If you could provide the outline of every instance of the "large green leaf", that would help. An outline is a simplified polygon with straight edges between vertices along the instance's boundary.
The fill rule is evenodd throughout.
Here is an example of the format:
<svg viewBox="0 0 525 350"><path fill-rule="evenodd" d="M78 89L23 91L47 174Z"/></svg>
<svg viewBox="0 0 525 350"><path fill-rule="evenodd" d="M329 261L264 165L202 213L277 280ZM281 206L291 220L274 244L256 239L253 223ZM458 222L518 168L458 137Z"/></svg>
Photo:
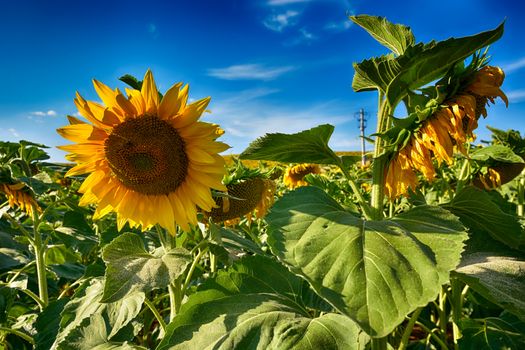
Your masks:
<svg viewBox="0 0 525 350"><path fill-rule="evenodd" d="M60 328L60 315L68 301L65 297L51 302L38 316L35 325L37 332L35 336L35 350L49 350L53 344Z"/></svg>
<svg viewBox="0 0 525 350"><path fill-rule="evenodd" d="M103 280L99 279L93 279L87 287L79 290L65 306L61 314L59 330L52 347L54 349L81 349L80 345L74 346L71 342L73 337L78 344L82 344L82 334L85 334L91 341L94 337L93 332L94 328L98 328L96 339L102 339L105 341L110 341L136 317L140 311L145 298L144 293L138 292L131 294L116 302L110 303L101 303L103 288ZM98 326L100 320L104 320L104 328L94 327L90 324L95 321Z"/></svg>
<svg viewBox="0 0 525 350"><path fill-rule="evenodd" d="M293 350L310 349L343 350L363 349L369 338L348 318L342 315L329 312L319 317L312 317L308 312L306 307L315 305L311 301L319 298L309 289L307 283L291 273L281 265L272 259L259 256L254 256L242 260L227 271L221 271L216 278L210 280L184 304L179 314L168 326L166 335L157 349L190 349L243 350L248 349Z"/></svg>
<svg viewBox="0 0 525 350"><path fill-rule="evenodd" d="M525 289L525 261L520 260L515 257L503 256L496 256L490 253L474 253L463 258L460 266L455 270L455 275L477 292L489 300L521 318L525 322L525 301L523 297Z"/></svg>
<svg viewBox="0 0 525 350"><path fill-rule="evenodd" d="M481 349L500 350L504 350L525 349L525 324L518 319L507 314L503 314L500 318L490 317L483 319L464 319L460 320L459 325L462 333L462 337L459 341L459 348L463 350L477 350Z"/></svg>
<svg viewBox="0 0 525 350"><path fill-rule="evenodd" d="M450 271L457 267L467 234L458 219L453 215L439 207L421 206L390 220L376 221L366 221L346 211L323 191L313 187L305 187L289 193L276 203L267 217L270 228L268 241L274 253L296 273L307 279L316 291L340 311L355 320L366 332L375 337L385 336L404 320L405 316L418 307L423 306L436 297L442 284L448 281Z"/></svg>
<svg viewBox="0 0 525 350"><path fill-rule="evenodd" d="M392 54L391 54L364 60L362 62L353 64L355 72L352 83L352 87L356 92L367 91L378 89L385 93L390 83L396 76L400 70L399 64Z"/></svg>
<svg viewBox="0 0 525 350"><path fill-rule="evenodd" d="M284 162L299 163L338 164L339 160L338 156L332 151L328 145L329 140L334 130L332 125L325 124L294 134L287 134L277 133L267 134L253 141L245 151L240 154L239 159L263 160Z"/></svg>
<svg viewBox="0 0 525 350"><path fill-rule="evenodd" d="M517 217L504 212L492 201L490 196L485 192L474 187L469 186L462 189L449 204L442 206L458 216L461 220L470 230L470 236L479 236L488 235L514 249L518 249L525 241L525 236L520 223Z"/></svg>
<svg viewBox="0 0 525 350"><path fill-rule="evenodd" d="M390 83L386 92L386 96L390 105L394 106L406 96L409 91L419 88L439 78L447 72L452 66L468 57L480 49L492 43L500 38L503 33L503 23L493 30L487 31L471 36L459 38L451 38L444 41L434 42L434 41L424 45L420 44L409 47L398 59L401 69L394 79Z"/></svg>
<svg viewBox="0 0 525 350"><path fill-rule="evenodd" d="M497 162L510 163L524 163L523 159L512 151L509 147L502 145L491 145L474 150L469 156L472 159L485 162L492 160Z"/></svg>
<svg viewBox="0 0 525 350"><path fill-rule="evenodd" d="M410 27L399 24L393 24L383 17L364 15L360 15L356 16L351 16L350 19L363 28L380 43L393 51L397 55L401 55L407 48L415 43L415 39Z"/></svg>
<svg viewBox="0 0 525 350"><path fill-rule="evenodd" d="M107 265L106 270L106 280L102 302L113 302L138 291L147 292L157 288L165 288L183 273L192 260L192 254L184 248L175 248L167 252L161 247L150 253L145 249L144 244L140 236L132 233L123 233L104 248L102 256Z"/></svg>

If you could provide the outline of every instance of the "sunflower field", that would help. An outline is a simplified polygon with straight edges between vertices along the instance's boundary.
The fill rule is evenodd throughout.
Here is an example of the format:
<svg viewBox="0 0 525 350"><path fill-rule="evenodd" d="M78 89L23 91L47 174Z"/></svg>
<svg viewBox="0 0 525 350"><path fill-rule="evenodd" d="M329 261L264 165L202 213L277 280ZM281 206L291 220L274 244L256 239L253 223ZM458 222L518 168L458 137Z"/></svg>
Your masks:
<svg viewBox="0 0 525 350"><path fill-rule="evenodd" d="M178 82L166 91L158 91L151 70L140 80L128 75L120 79L129 86L124 92L93 80L100 102L86 101L78 92L74 102L82 118L67 116L69 124L59 129L68 163L49 163L46 146L26 141L0 143L0 349L68 349L79 350L140 349L270 349L274 350L421 349L525 349L525 160L525 138L517 131L491 128L492 140L474 143L479 117L490 118L490 104L509 102L501 87L506 74L491 64L487 47L503 35L503 26L470 36L426 43L417 42L409 27L376 16L358 15L350 18L390 51L354 64L353 90L374 93L378 96L377 130L372 136L375 148L364 165L359 154L340 154L328 146L334 126L325 124L294 134L270 133L255 140L237 158L220 155L230 147L220 140L225 131L218 125L200 120L211 98L190 99L189 86ZM401 119L392 115L402 105L408 114Z"/></svg>

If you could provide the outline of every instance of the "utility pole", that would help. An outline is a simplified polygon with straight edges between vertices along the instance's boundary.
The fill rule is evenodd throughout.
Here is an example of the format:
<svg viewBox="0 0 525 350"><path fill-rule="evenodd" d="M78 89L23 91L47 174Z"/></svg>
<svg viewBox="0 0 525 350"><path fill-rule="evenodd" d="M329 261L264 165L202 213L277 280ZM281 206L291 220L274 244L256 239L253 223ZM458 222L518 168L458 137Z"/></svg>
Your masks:
<svg viewBox="0 0 525 350"><path fill-rule="evenodd" d="M365 138L366 118L366 114L363 108L361 108L359 112L359 125L361 141L361 163L362 167L364 167L366 163L366 155L365 142Z"/></svg>

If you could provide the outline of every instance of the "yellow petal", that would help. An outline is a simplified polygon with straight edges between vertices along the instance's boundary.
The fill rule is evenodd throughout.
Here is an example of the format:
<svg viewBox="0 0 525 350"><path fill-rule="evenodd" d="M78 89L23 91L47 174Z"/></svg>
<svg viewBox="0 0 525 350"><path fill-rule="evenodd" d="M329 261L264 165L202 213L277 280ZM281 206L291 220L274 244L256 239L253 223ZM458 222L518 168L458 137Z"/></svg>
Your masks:
<svg viewBox="0 0 525 350"><path fill-rule="evenodd" d="M211 98L207 97L192 103L185 108L177 117L173 119L173 125L177 128L182 128L191 124L195 123L201 116L210 102ZM214 130L215 133L215 127Z"/></svg>
<svg viewBox="0 0 525 350"><path fill-rule="evenodd" d="M178 114L181 108L182 100L179 98L180 88L182 85L182 83L177 83L170 88L165 94L160 103L158 111L158 114L161 119L167 119Z"/></svg>
<svg viewBox="0 0 525 350"><path fill-rule="evenodd" d="M57 129L57 132L63 137L71 141L75 142L98 141L104 141L109 136L106 132L99 128L89 124L74 124L66 126Z"/></svg>
<svg viewBox="0 0 525 350"><path fill-rule="evenodd" d="M137 112L137 116L139 116L145 113L146 113L146 104L142 95L140 91L138 90L131 89L127 88L125 88L126 93L128 96L129 101L133 104Z"/></svg>
<svg viewBox="0 0 525 350"><path fill-rule="evenodd" d="M153 76L149 68L144 77L141 93L143 97L146 104L146 113L151 113L153 114L157 112L157 108L159 104L159 97L158 93Z"/></svg>

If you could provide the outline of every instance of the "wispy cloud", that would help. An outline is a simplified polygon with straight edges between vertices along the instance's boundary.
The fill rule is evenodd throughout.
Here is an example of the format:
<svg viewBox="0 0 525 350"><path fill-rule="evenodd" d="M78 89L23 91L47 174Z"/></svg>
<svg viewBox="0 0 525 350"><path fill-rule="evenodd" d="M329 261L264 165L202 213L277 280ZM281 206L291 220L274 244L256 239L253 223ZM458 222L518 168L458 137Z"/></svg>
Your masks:
<svg viewBox="0 0 525 350"><path fill-rule="evenodd" d="M296 25L299 14L299 12L291 10L281 13L275 13L268 16L266 18L263 22L264 26L271 30L279 32L283 31L287 27Z"/></svg>
<svg viewBox="0 0 525 350"><path fill-rule="evenodd" d="M30 112L27 118L38 123L44 123L46 117L53 117L57 116L57 112L54 110L48 110L46 111L38 111Z"/></svg>
<svg viewBox="0 0 525 350"><path fill-rule="evenodd" d="M9 128L7 129L11 135L18 138L19 136L20 138L20 135L16 129L12 128Z"/></svg>
<svg viewBox="0 0 525 350"><path fill-rule="evenodd" d="M348 29L352 26L353 23L349 20L343 20L345 21L337 22L328 22L324 27L324 29L328 31L339 32L344 31Z"/></svg>
<svg viewBox="0 0 525 350"><path fill-rule="evenodd" d="M506 95L510 102L512 103L516 103L520 102L525 101L525 89L520 89L516 90L513 90L506 92Z"/></svg>
<svg viewBox="0 0 525 350"><path fill-rule="evenodd" d="M525 67L525 57L523 57L519 59L515 61L514 61L502 66L502 68L507 74Z"/></svg>
<svg viewBox="0 0 525 350"><path fill-rule="evenodd" d="M53 110L49 110L47 111L39 111L31 112L30 115L35 116L56 116L57 114L57 112Z"/></svg>
<svg viewBox="0 0 525 350"><path fill-rule="evenodd" d="M297 109L292 106L277 106L263 97L279 92L271 89L251 89L222 98L215 98L213 103L210 107L211 111L210 120L220 125L227 132L221 139L232 147L228 152L233 153L240 153L255 139L267 133L295 133L322 124L327 123L338 126L353 121L353 117L348 115L347 109L337 101L331 101L315 104ZM333 146L346 149L357 148L352 145L359 145L358 139L354 140L346 134L336 138L337 132L335 132Z"/></svg>
<svg viewBox="0 0 525 350"><path fill-rule="evenodd" d="M273 6L279 6L293 4L300 3L304 3L312 1L310 0L269 0L267 3L268 5Z"/></svg>
<svg viewBox="0 0 525 350"><path fill-rule="evenodd" d="M266 81L275 79L285 73L295 69L293 66L269 67L261 64L243 64L239 65L234 65L223 68L214 68L208 70L208 75L216 78L228 80L261 80Z"/></svg>
<svg viewBox="0 0 525 350"><path fill-rule="evenodd" d="M315 35L311 32L305 28L300 28L299 31L298 36L295 37L288 40L283 43L286 46L293 46L303 44L309 44L314 41L318 39L318 36Z"/></svg>

